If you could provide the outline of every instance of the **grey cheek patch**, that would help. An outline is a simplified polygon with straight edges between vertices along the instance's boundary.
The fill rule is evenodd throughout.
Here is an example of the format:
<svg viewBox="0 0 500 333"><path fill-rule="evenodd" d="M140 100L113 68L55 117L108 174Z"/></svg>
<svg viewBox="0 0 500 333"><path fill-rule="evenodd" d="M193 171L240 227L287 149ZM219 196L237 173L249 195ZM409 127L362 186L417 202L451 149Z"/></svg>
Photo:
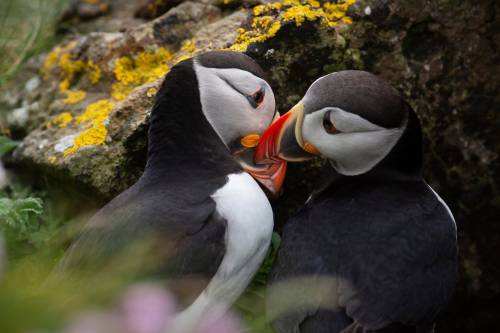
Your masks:
<svg viewBox="0 0 500 333"><path fill-rule="evenodd" d="M255 108L251 106L247 98L247 95L256 91L262 86L267 87L263 80L246 71L234 68L229 69L207 68L200 65L195 60L194 67L198 81L202 111L211 126L224 143L228 148L231 142L249 134L262 132L264 128L262 124L271 123L274 110L274 104L270 112L262 112L262 110L269 110L271 107L267 104L257 112Z"/></svg>
<svg viewBox="0 0 500 333"><path fill-rule="evenodd" d="M337 108L326 108L307 115L304 120L303 129L304 139L317 147L322 154L329 159L332 165L339 173L347 175L357 175L368 171L378 163L390 152L401 136L406 124L399 128L387 129L374 124L358 116ZM335 125L343 133L335 134L329 134L323 129L322 122L323 115L327 110L332 112L331 118Z"/></svg>

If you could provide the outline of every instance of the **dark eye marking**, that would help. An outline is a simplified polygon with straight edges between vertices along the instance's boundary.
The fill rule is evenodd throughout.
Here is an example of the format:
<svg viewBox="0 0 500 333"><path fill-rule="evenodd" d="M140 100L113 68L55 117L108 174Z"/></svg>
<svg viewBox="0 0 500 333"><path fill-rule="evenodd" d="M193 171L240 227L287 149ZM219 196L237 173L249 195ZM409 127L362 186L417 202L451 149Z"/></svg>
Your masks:
<svg viewBox="0 0 500 333"><path fill-rule="evenodd" d="M257 108L263 101L265 96L265 92L263 87L261 87L258 91L251 95L247 96L247 98L252 107Z"/></svg>
<svg viewBox="0 0 500 333"><path fill-rule="evenodd" d="M247 95L238 89L228 80L226 78L220 77L227 85L245 97L246 97L249 102L253 108L257 108L263 101L265 96L265 86L261 87L258 91L250 95Z"/></svg>
<svg viewBox="0 0 500 333"><path fill-rule="evenodd" d="M337 134L341 132L336 128L331 120L330 113L331 115L331 111L326 111L323 117L323 126L326 132L330 134Z"/></svg>

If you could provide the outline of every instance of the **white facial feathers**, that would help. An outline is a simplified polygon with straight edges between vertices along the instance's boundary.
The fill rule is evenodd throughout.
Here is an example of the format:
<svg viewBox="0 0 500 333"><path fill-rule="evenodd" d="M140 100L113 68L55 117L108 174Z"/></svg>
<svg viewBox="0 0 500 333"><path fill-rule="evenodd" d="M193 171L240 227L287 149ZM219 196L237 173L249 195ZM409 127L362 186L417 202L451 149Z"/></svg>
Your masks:
<svg viewBox="0 0 500 333"><path fill-rule="evenodd" d="M328 158L337 172L346 175L356 175L364 173L370 170L386 156L390 152L401 136L406 125L406 121L401 127L389 129L379 126L355 114L333 107L328 107L306 115L303 124L303 137L305 141L311 143L320 151L322 155ZM325 113L329 113L330 119L334 126L339 132L335 134L326 133L323 124Z"/></svg>
<svg viewBox="0 0 500 333"><path fill-rule="evenodd" d="M226 145L249 134L262 133L272 121L275 111L275 101L273 92L267 82L249 72L234 68L207 68L195 62L194 67L198 80L202 110L205 116L218 135ZM260 91L264 94L261 104L253 105L248 97L253 95Z"/></svg>

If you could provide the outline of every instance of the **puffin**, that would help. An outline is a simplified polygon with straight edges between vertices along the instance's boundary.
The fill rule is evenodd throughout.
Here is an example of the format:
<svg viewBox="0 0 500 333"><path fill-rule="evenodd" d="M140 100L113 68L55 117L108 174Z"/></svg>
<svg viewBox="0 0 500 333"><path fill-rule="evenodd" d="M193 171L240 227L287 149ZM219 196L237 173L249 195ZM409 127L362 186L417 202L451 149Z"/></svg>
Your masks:
<svg viewBox="0 0 500 333"><path fill-rule="evenodd" d="M382 79L366 71L345 70L329 74L316 80L297 104L269 127L263 135L255 151L255 163L268 163L273 160L298 162L321 156L325 159L324 171L307 202L283 227L281 246L269 277L269 289L267 295L267 314L277 333L366 332L433 332L436 319L448 304L453 294L457 277L457 231L454 217L445 202L425 181L422 174L423 158L421 125L415 112L397 91Z"/></svg>
<svg viewBox="0 0 500 333"><path fill-rule="evenodd" d="M96 272L105 272L104 276L135 279L152 277L165 280L170 291L180 298L182 309L167 332L190 332L201 318L222 315L244 290L265 257L270 243L273 229L273 213L266 195L253 176L268 188L279 187L283 177L283 163L261 166L252 165L253 150L262 133L271 123L276 115L274 94L260 66L251 58L241 53L226 51L211 51L185 60L172 67L162 83L152 108L148 133L147 162L143 174L135 184L113 199L92 217L75 242L71 245L58 266L57 271L62 273L91 276Z"/></svg>

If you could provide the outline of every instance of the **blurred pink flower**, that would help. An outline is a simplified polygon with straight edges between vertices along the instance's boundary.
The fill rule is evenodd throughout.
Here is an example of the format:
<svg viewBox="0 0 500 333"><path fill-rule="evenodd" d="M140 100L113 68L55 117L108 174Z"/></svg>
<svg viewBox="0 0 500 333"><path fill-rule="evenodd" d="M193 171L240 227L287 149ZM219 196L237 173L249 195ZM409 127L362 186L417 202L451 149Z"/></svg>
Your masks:
<svg viewBox="0 0 500 333"><path fill-rule="evenodd" d="M124 322L131 333L163 333L166 326L174 317L176 310L176 304L173 297L163 288L152 284L139 284L131 287L125 294L120 304L120 312Z"/></svg>
<svg viewBox="0 0 500 333"><path fill-rule="evenodd" d="M138 284L129 288L124 294L116 310L110 311L93 311L80 314L61 332L66 333L169 333L165 330L171 325L177 313L174 297L166 290L159 285L151 284ZM208 315L199 322L192 333L240 333L245 332L242 323L234 313L228 312L223 315L218 315L214 313Z"/></svg>

